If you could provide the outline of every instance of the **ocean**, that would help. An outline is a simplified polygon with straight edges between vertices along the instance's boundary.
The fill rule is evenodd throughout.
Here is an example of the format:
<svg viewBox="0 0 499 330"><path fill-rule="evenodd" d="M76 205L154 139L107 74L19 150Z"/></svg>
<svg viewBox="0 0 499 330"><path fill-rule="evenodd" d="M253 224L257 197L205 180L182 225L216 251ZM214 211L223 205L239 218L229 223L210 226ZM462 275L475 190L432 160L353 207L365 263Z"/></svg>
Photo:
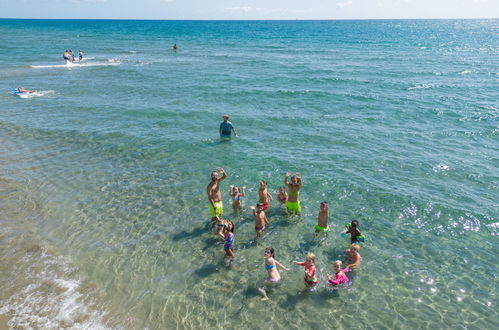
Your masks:
<svg viewBox="0 0 499 330"><path fill-rule="evenodd" d="M499 129L499 20L233 21L34 20L1 19L0 32L0 328L139 329L434 329L493 329L498 327ZM250 206L257 202L259 180L266 180L274 199L287 171L302 173L301 215L288 215L275 199L267 213L270 225L263 236L256 239ZM212 170L222 166L230 176L221 183L225 217L235 222L235 260L229 264L224 259L223 243L211 233L206 187ZM340 235L351 220L357 218L366 237L361 249L362 265L349 275L349 286L335 290L325 282L335 260L345 261L350 240ZM292 270L282 272L282 283L269 291L269 301L263 303L256 286L265 277L264 248L274 246L276 259ZM303 283L303 267L291 265L291 260L303 260L309 251L317 255L317 290L308 290ZM321 201L330 203L330 233L313 233ZM230 185L248 186L242 212L233 212L228 191ZM227 141L219 139L218 128L226 112L240 136ZM67 49L84 51L83 64L65 65L61 54ZM38 92L18 98L10 93L17 86Z"/></svg>

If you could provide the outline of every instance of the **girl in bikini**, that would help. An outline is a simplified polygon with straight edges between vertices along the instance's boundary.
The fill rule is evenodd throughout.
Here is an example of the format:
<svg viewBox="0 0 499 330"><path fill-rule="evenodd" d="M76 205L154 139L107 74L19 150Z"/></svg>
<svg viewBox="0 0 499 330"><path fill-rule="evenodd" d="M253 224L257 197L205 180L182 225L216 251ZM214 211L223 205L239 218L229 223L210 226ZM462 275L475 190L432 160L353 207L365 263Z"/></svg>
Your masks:
<svg viewBox="0 0 499 330"><path fill-rule="evenodd" d="M267 279L263 280L259 288L258 287L259 292L263 295L262 301L265 301L269 299L266 293L265 286L268 285L275 285L280 281L281 277L278 270L277 271L277 266L284 270L289 271L289 267L288 269L275 259L275 253L273 247L267 247L265 250L265 256L264 254L265 262L265 268L268 273Z"/></svg>
<svg viewBox="0 0 499 330"><path fill-rule="evenodd" d="M232 198L232 204L234 211L239 210L242 208L241 197L245 197L245 192L246 186L242 186L242 190L240 191L239 187L235 186L230 186L229 194Z"/></svg>

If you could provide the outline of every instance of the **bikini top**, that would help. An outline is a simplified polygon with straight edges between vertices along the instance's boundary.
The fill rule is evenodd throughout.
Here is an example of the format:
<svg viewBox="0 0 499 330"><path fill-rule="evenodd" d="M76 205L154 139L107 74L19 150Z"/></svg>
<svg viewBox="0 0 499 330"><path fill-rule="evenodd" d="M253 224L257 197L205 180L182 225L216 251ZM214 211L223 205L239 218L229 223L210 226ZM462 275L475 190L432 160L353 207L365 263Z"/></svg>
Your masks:
<svg viewBox="0 0 499 330"><path fill-rule="evenodd" d="M233 199L234 201L239 200L241 199L240 195L236 195L238 196L234 196Z"/></svg>
<svg viewBox="0 0 499 330"><path fill-rule="evenodd" d="M265 265L266 270L270 270L274 268L275 266L276 268L276 265L272 265L266 264Z"/></svg>

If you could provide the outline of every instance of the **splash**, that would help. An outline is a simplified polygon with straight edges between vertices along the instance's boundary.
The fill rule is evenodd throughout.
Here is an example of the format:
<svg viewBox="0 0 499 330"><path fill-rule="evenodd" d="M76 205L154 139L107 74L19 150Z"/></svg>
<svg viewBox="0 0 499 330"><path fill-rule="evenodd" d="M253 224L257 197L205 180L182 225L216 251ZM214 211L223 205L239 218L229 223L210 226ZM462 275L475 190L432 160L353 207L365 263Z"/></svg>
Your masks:
<svg viewBox="0 0 499 330"><path fill-rule="evenodd" d="M54 90L48 90L46 91L37 91L30 93L20 93L15 95L19 97L22 98L27 98L40 97L52 94L56 94Z"/></svg>

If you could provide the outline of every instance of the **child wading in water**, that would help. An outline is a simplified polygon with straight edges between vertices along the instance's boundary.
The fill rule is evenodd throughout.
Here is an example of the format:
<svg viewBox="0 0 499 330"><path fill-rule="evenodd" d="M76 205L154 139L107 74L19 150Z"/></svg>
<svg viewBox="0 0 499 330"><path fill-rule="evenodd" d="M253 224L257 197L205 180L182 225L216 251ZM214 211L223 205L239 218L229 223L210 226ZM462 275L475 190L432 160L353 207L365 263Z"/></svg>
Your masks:
<svg viewBox="0 0 499 330"><path fill-rule="evenodd" d="M315 227L315 233L331 231L330 230L328 226L329 208L328 203L325 201L320 204L320 210L318 216L318 223Z"/></svg>
<svg viewBox="0 0 499 330"><path fill-rule="evenodd" d="M229 222L230 220L219 219L221 218L217 216L214 219L214 234L220 238L225 240L226 237L225 236L224 232L225 228Z"/></svg>
<svg viewBox="0 0 499 330"><path fill-rule="evenodd" d="M240 191L239 187L235 186L230 186L229 194L232 198L232 205L234 210L239 210L242 208L241 197L245 197L245 186L242 186L242 190Z"/></svg>
<svg viewBox="0 0 499 330"><path fill-rule="evenodd" d="M293 261L292 263L297 265L304 266L305 268L305 272L304 281L307 286L311 288L315 287L317 285L318 281L315 276L316 269L315 265L315 261L316 257L313 253L308 253L306 256L306 261L302 262Z"/></svg>
<svg viewBox="0 0 499 330"><path fill-rule="evenodd" d="M344 233L346 234L350 233L351 237L351 243L362 242L364 241L364 237L358 228L359 226L359 222L358 220L354 220L348 225L347 223L347 231Z"/></svg>
<svg viewBox="0 0 499 330"><path fill-rule="evenodd" d="M328 275L328 283L329 283L335 286L342 284L348 284L349 280L347 276L343 273L351 270L348 267L343 270L341 269L342 267L342 261L338 260L334 262L333 266L334 272L335 270L335 275Z"/></svg>
<svg viewBox="0 0 499 330"><path fill-rule="evenodd" d="M285 204L288 199L287 193L286 192L286 188L284 186L280 186L282 187L279 187L279 190L277 198L281 204L281 206Z"/></svg>
<svg viewBox="0 0 499 330"><path fill-rule="evenodd" d="M290 172L287 172L285 178L284 183L288 188L289 193L288 194L288 199L286 203L287 210L291 212L301 214L301 207L299 199L300 190L302 186L302 181L300 173L297 172L294 176L291 177L291 183L288 182L288 179L291 174Z"/></svg>
<svg viewBox="0 0 499 330"><path fill-rule="evenodd" d="M263 180L261 181L260 182L260 186L258 191L259 199L259 203L262 203L263 205L263 211L266 211L269 207L269 201L271 201L273 200L272 196L267 190L267 182Z"/></svg>
<svg viewBox="0 0 499 330"><path fill-rule="evenodd" d="M276 285L280 281L281 277L278 270L277 271L277 266L284 270L289 271L290 269L285 267L279 262L275 259L275 255L274 250L271 246L265 249L265 256L264 254L265 262L265 268L268 272L268 277L264 280L262 282L259 288L258 287L259 292L263 295L262 301L267 301L268 299L265 288L266 285Z"/></svg>
<svg viewBox="0 0 499 330"><path fill-rule="evenodd" d="M260 236L264 229L265 229L265 225L268 225L269 223L263 210L263 204L261 203L257 203L256 208L252 206L251 208L253 211L253 215L255 219L255 229L257 236Z"/></svg>
<svg viewBox="0 0 499 330"><path fill-rule="evenodd" d="M225 240L224 249L226 253L226 256L230 257L234 257L233 247L234 241L234 230L235 230L233 222L231 220L227 220L227 223L224 228L224 232Z"/></svg>
<svg viewBox="0 0 499 330"><path fill-rule="evenodd" d="M359 254L360 247L358 244L352 243L349 250L346 251L349 259L349 263L347 267L348 268L355 269L356 267L360 265L362 259L360 253Z"/></svg>

